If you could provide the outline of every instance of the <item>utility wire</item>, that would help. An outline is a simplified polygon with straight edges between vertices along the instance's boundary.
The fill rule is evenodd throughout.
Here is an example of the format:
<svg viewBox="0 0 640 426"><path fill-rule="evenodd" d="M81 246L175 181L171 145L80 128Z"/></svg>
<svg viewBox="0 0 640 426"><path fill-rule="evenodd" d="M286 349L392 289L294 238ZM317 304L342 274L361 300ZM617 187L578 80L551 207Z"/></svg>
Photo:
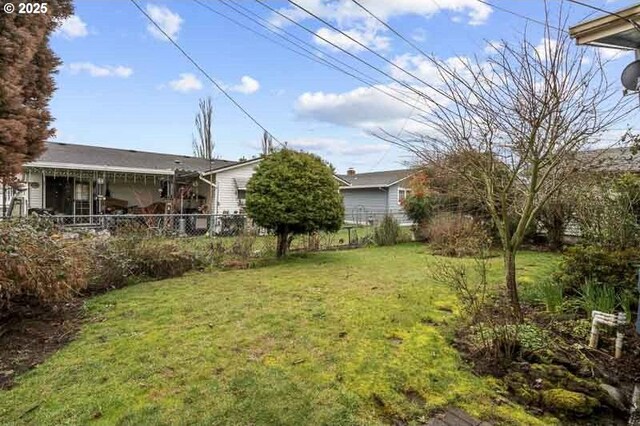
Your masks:
<svg viewBox="0 0 640 426"><path fill-rule="evenodd" d="M613 12L607 10L587 3L577 0L568 0L569 2L585 7L589 8L595 11L601 12L611 16L615 16L632 24L635 29L640 32L640 25L636 22L629 18L621 16L619 13Z"/></svg>
<svg viewBox="0 0 640 426"><path fill-rule="evenodd" d="M356 68L334 56L322 51L308 42L282 28L278 28L273 24L269 22L259 15L244 6L240 3L235 3L223 0L219 0L223 5L231 9L265 29L292 44L294 44L298 47L307 51L309 51L302 46L305 46L321 55L326 56L338 63L348 68L364 77L369 79L374 82L380 84L384 84ZM285 36L285 35L295 40L296 44ZM311 52L315 56L319 56L315 53ZM243 12L237 8L243 9Z"/></svg>
<svg viewBox="0 0 640 426"><path fill-rule="evenodd" d="M267 40L283 48L306 58L320 64L336 69L337 67L320 57L319 57L314 53L290 41L285 38L286 41L307 53L301 52L285 44L242 23L237 20L226 15L219 11L214 9L207 4L199 0L193 0L194 2L207 9L211 12L258 36ZM219 0L220 3L226 6L231 7L224 2L224 0ZM279 34L273 32L277 35Z"/></svg>
<svg viewBox="0 0 640 426"><path fill-rule="evenodd" d="M262 0L255 0L256 2L287 20L309 33L320 39L351 57L389 78L407 89L439 106L439 107L452 113L452 111L436 102L434 99L425 93L411 86L404 82L399 80L383 70L357 56L318 34L282 13L269 5ZM445 93L431 85L426 85L449 99L452 99Z"/></svg>
<svg viewBox="0 0 640 426"><path fill-rule="evenodd" d="M192 0L196 3L216 14L257 35L266 39L290 51L315 62L345 74L355 79L369 87L402 103L414 109L416 109L428 115L428 111L417 107L417 101L413 104L404 99L394 95L369 81L339 67L306 48L295 43L288 39L278 32L274 31L247 15L242 13L223 0L220 0L220 3L243 15L248 19L282 38L288 42L309 54L305 54L296 50L241 23L236 20L225 15L199 0ZM380 81L360 72L363 75L379 85L384 85ZM391 87L387 88L396 92L402 96L406 96L406 93ZM343 62L338 60L350 68L358 72L358 70ZM336 61L337 59L327 55ZM241 6L237 3L236 6ZM322 53L321 51L312 47Z"/></svg>
<svg viewBox="0 0 640 426"><path fill-rule="evenodd" d="M477 0L477 1L486 5L494 8L501 11L531 22L547 27L551 28L564 33L569 34L565 29L551 25L549 23L533 18L527 16L500 6L491 3L485 0Z"/></svg>
<svg viewBox="0 0 640 426"><path fill-rule="evenodd" d="M162 28L139 4L136 0L130 0L133 4L151 23L159 31L183 54L215 87L229 100L239 109L255 124L264 131L271 135L276 142L282 146L286 146L281 142L275 136L255 118L243 107L218 83L192 58L190 54L185 51L172 37L165 32Z"/></svg>
<svg viewBox="0 0 640 426"><path fill-rule="evenodd" d="M423 55L428 58L430 58L430 56L424 52L421 48L401 34L380 18L372 13L371 11L364 6L357 0L352 0L356 5L362 9L368 14L385 27L398 37L404 41Z"/></svg>
<svg viewBox="0 0 640 426"><path fill-rule="evenodd" d="M320 17L292 0L288 0L288 2L316 19L355 43L390 65L415 79L423 84L427 87L430 88L446 98L452 100L451 96L412 73L367 46L348 34L338 28L326 20ZM432 99L429 99L433 102L436 102ZM428 95L422 94L426 97ZM318 37L318 34L314 34Z"/></svg>

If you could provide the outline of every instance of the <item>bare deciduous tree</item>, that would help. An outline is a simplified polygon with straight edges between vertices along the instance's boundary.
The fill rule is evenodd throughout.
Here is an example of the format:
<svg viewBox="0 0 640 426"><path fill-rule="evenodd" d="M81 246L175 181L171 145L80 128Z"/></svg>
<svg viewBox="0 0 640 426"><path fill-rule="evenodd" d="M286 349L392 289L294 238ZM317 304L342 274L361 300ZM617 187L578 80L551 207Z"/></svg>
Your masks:
<svg viewBox="0 0 640 426"><path fill-rule="evenodd" d="M209 97L199 100L199 108L195 120L195 126L197 134L193 138L193 142L192 143L194 155L197 157L206 159L211 161L213 158L214 148L215 144L213 138L212 130L213 110L212 99Z"/></svg>
<svg viewBox="0 0 640 426"><path fill-rule="evenodd" d="M207 159L209 162L211 172L214 156L214 150L215 144L212 132L213 108L211 96L199 100L199 109L195 119L195 126L197 135L193 137L192 144L195 157ZM214 190L213 185L210 185L209 192L209 210L212 215L214 211Z"/></svg>
<svg viewBox="0 0 640 426"><path fill-rule="evenodd" d="M274 150L273 141L273 137L266 131L264 131L261 141L261 147L262 155L265 156L273 152Z"/></svg>
<svg viewBox="0 0 640 426"><path fill-rule="evenodd" d="M548 200L578 172L586 158L593 162L595 157L579 155L581 151L588 149L609 126L624 116L630 110L617 87L607 81L599 56L573 45L567 33L547 24L542 44L532 43L525 34L520 42L493 44L494 52L489 58L481 59L477 57L445 62L428 57L428 61L439 77L443 103L426 96L429 112L421 117L428 130L402 139L381 130L376 136L402 147L417 157L424 165L456 177L477 200L485 205L499 232L504 258L506 290L516 319L522 320L516 277L516 254L522 243L527 229ZM442 160L456 157L456 162Z"/></svg>

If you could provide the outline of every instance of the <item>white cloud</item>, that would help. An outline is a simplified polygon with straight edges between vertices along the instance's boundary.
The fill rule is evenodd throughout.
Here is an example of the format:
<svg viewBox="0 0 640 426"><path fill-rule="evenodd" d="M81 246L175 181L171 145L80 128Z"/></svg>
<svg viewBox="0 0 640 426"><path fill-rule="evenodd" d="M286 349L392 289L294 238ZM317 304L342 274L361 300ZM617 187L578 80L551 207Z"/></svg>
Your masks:
<svg viewBox="0 0 640 426"><path fill-rule="evenodd" d="M401 130L412 131L418 130L422 126L409 118L419 116L420 110L427 109L422 101L417 102L417 95L405 96L406 104L390 97L371 87L361 87L342 93L307 92L299 96L294 107L298 118L367 130L375 130L382 128L394 134ZM402 87L396 84L389 85L378 85L377 88L402 99L401 94L391 91ZM417 109L411 106L416 105Z"/></svg>
<svg viewBox="0 0 640 426"><path fill-rule="evenodd" d="M87 24L77 15L73 15L69 17L61 21L61 22L55 33L56 34L68 39L70 39L88 36Z"/></svg>
<svg viewBox="0 0 640 426"><path fill-rule="evenodd" d="M484 52L485 53L489 55L495 54L499 51L504 47L504 42L499 40L487 40L484 49L483 48Z"/></svg>
<svg viewBox="0 0 640 426"><path fill-rule="evenodd" d="M388 50L390 46L390 38L379 34L379 28L369 25L356 27L352 29L344 31L349 37L342 34L329 28L323 27L318 30L313 41L320 45L328 45L333 49L337 49L331 44L341 47L343 49L354 52L359 52L366 49L353 40L356 40L363 45L375 50Z"/></svg>
<svg viewBox="0 0 640 426"><path fill-rule="evenodd" d="M607 61L611 61L619 59L628 55L633 52L630 50L623 50L607 48L598 48L598 51L602 60Z"/></svg>
<svg viewBox="0 0 640 426"><path fill-rule="evenodd" d="M228 87L230 91L238 92L244 94L252 94L258 91L260 87L259 82L253 78L245 75L241 79L239 84Z"/></svg>
<svg viewBox="0 0 640 426"><path fill-rule="evenodd" d="M549 55L553 55L558 47L558 41L554 39L543 38L540 42L535 48L538 55L542 61L546 60L549 56Z"/></svg>
<svg viewBox="0 0 640 426"><path fill-rule="evenodd" d="M404 54L394 58L393 61L397 66L405 70L431 85L436 86L440 85L442 81L437 67L432 60L425 57L422 55ZM465 75L467 67L470 63L469 58L462 56L454 56L443 60L436 58L431 58L440 62L448 68L462 75ZM414 78L399 69L395 67L391 67L390 72L393 77L400 80L415 82Z"/></svg>
<svg viewBox="0 0 640 426"><path fill-rule="evenodd" d="M159 6L151 4L146 5L146 11L150 16L162 29L168 35L175 40L176 39L181 28L181 26L184 21L178 14L173 12L165 6ZM164 34L156 28L156 26L150 23L147 27L148 31L155 37L164 41L168 41Z"/></svg>
<svg viewBox="0 0 640 426"><path fill-rule="evenodd" d="M368 47L377 50L385 50L389 48L391 38L386 35L390 32L351 0L300 0L301 6L310 12L331 23L342 31ZM399 16L411 15L429 18L444 10L456 13L470 25L476 25L485 24L492 12L492 8L483 3L476 0L392 0L387 1L368 1L366 7L375 15L381 19L386 21ZM323 27L316 32L315 43L324 44L319 35L346 50L357 52L364 50L358 44L341 34L327 27ZM296 22L311 19L311 15L300 9L293 6L279 9L280 13ZM269 18L272 24L282 27L291 24L288 20L275 13ZM418 29L416 33L418 39L425 39Z"/></svg>
<svg viewBox="0 0 640 426"><path fill-rule="evenodd" d="M203 86L202 82L193 74L189 73L181 73L178 79L170 81L169 85L172 90L184 93L201 90Z"/></svg>
<svg viewBox="0 0 640 426"><path fill-rule="evenodd" d="M347 141L342 139L326 138L298 138L287 141L289 147L300 150L311 152L318 154L325 155L358 156L382 153L390 149L387 143L359 143Z"/></svg>
<svg viewBox="0 0 640 426"><path fill-rule="evenodd" d="M406 15L416 15L428 18L444 10L466 15L469 25L479 25L485 23L493 11L490 7L476 0L449 0L445 1L439 0L394 0L392 1L372 1L367 3L367 8L375 15L386 21L390 18ZM301 0L300 4L309 11L325 19L334 21L342 26L349 26L356 22L371 19L369 15L354 3L348 0L335 1L331 0ZM306 13L294 7L280 9L280 12L294 20L299 21L311 18ZM288 21L274 14L270 20L277 25L286 25Z"/></svg>
<svg viewBox="0 0 640 426"><path fill-rule="evenodd" d="M114 66L107 65L101 66L88 62L80 62L78 63L72 63L68 66L71 73L76 74L83 72L87 72L91 77L110 77L129 78L133 73L133 69L122 65Z"/></svg>
<svg viewBox="0 0 640 426"><path fill-rule="evenodd" d="M412 32L411 38L415 41L419 43L425 42L427 38L427 34L424 28L418 28Z"/></svg>

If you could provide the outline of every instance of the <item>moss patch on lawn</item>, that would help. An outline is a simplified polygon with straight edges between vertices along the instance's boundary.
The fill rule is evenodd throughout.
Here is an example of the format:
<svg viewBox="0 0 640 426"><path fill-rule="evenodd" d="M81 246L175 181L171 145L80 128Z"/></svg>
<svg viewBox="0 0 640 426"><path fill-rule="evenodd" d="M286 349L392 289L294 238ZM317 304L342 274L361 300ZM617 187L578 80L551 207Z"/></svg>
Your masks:
<svg viewBox="0 0 640 426"><path fill-rule="evenodd" d="M504 390L495 380L475 376L449 344L455 325L456 297L446 286L434 282L429 271L438 260L418 243L399 246L310 254L258 269L192 274L181 278L137 285L90 299L86 305L87 321L77 339L40 366L19 378L14 389L0 392L0 424L282 424L373 425L401 421L414 425L425 421L431 413L450 405L461 407L473 415L506 424L548 424L555 419L534 417L500 396ZM522 278L534 280L546 275L557 258L551 254L526 252L519 256ZM492 259L490 277L495 284L501 281L501 258Z"/></svg>

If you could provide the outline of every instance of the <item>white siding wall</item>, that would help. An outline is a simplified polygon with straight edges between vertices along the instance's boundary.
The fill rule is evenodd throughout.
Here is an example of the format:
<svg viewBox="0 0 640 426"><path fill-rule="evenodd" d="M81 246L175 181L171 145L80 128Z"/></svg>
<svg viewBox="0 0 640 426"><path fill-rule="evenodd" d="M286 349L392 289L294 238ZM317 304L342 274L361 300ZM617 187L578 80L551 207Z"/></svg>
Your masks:
<svg viewBox="0 0 640 426"><path fill-rule="evenodd" d="M44 183L43 176L42 172L28 172L26 175L26 179L28 183L29 187L27 190L28 204L25 209L34 208L43 208L44 204ZM37 188L31 183L36 184Z"/></svg>
<svg viewBox="0 0 640 426"><path fill-rule="evenodd" d="M230 170L220 172L216 174L216 207L215 214L229 213L230 214L239 213L241 209L237 195L237 187L234 179L238 178L247 179L251 177L259 163L255 162L246 165L237 167Z"/></svg>
<svg viewBox="0 0 640 426"><path fill-rule="evenodd" d="M19 212L14 209L13 215L26 215L29 208L42 208L44 190L43 188L42 173L38 172L27 172L17 178L22 182L21 186L25 190L17 192L17 199L20 203L15 203L15 208L20 208ZM6 207L8 210L11 200L11 191L7 190ZM3 199L0 186L0 215L3 208Z"/></svg>

